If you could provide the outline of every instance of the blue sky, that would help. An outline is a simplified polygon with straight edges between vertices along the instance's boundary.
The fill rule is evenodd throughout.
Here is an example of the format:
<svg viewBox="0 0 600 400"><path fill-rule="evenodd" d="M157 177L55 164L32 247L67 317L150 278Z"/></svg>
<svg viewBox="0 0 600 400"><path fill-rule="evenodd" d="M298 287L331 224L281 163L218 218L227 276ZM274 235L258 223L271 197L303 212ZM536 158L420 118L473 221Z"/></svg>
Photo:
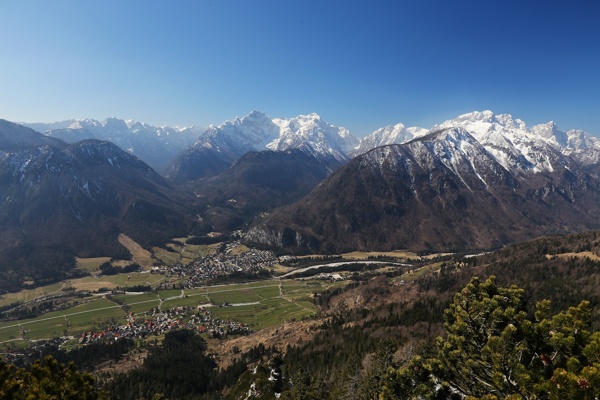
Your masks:
<svg viewBox="0 0 600 400"><path fill-rule="evenodd" d="M0 13L0 118L25 122L48 122L71 118L103 119L112 116L160 125L217 124L258 109L275 118L317 112L330 123L346 127L361 137L384 125L401 123L426 127L469 111L490 109L497 113L509 113L531 125L554 120L563 129L583 129L600 137L600 1L391 0L387 1L240 0L236 1L74 0L1 0Z"/></svg>

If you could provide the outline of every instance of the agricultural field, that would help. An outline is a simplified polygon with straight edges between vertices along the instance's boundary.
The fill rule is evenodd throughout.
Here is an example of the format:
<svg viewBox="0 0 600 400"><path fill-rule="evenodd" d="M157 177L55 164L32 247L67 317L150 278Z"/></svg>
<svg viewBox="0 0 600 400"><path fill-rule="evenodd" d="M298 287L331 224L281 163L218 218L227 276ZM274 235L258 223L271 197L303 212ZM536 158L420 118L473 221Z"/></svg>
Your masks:
<svg viewBox="0 0 600 400"><path fill-rule="evenodd" d="M162 299L168 299L168 298L180 296L182 294L182 290L178 289L172 289L170 290L163 290L157 291L157 295Z"/></svg>
<svg viewBox="0 0 600 400"><path fill-rule="evenodd" d="M111 323L125 324L126 316L130 311L135 315L142 314L160 305L163 310L180 306L194 306L212 303L211 311L215 317L246 323L256 330L275 325L288 321L310 317L316 313L317 309L312 300L313 293L322 291L329 287L343 285L343 281L333 284L323 281L281 281L270 280L243 284L221 285L190 290L185 289L181 298L182 290L167 290L137 294L125 294L101 296L92 296L77 300L77 305L63 310L47 313L36 318L16 321L0 322L0 347L16 344L24 339L40 339L65 336L77 336L85 331L100 330ZM236 305L222 307L224 303Z"/></svg>
<svg viewBox="0 0 600 400"><path fill-rule="evenodd" d="M122 304L126 310L135 314L139 314L144 313L150 310L150 309L158 307L160 303L160 299L158 297L156 293L150 292L145 293L136 294L120 295L112 295L111 298L115 303Z"/></svg>
<svg viewBox="0 0 600 400"><path fill-rule="evenodd" d="M48 313L36 318L16 321L0 322L0 344L16 339L24 337L28 339L40 339L58 337L69 335L76 335L87 330L98 330L112 320L119 320L125 318L125 313L119 305L105 298L86 299L85 303L63 310Z"/></svg>
<svg viewBox="0 0 600 400"><path fill-rule="evenodd" d="M33 289L28 289L15 293L8 293L0 295L0 306L7 306L14 303L23 303L51 294L59 292L64 286L63 282L50 285L44 286Z"/></svg>
<svg viewBox="0 0 600 400"><path fill-rule="evenodd" d="M304 304L299 304L279 298L275 298L262 301L258 304L230 307L213 307L211 311L214 317L233 320L247 324L256 330L280 324L284 322L310 317L316 313L316 307L307 308Z"/></svg>
<svg viewBox="0 0 600 400"><path fill-rule="evenodd" d="M164 301L162 305L162 309L167 309L182 306L186 306L193 307L209 303L205 296L199 295L195 295L186 297L169 300Z"/></svg>
<svg viewBox="0 0 600 400"><path fill-rule="evenodd" d="M128 274L122 274L103 276L92 276L70 280L68 284L76 290L84 290L95 291L102 288L110 289L131 287L141 285L155 286L166 280L166 276L161 274L152 274L148 272L133 272Z"/></svg>
<svg viewBox="0 0 600 400"><path fill-rule="evenodd" d="M211 291L208 295L212 304L217 304L230 303L234 304L238 303L253 302L279 297L280 293L278 285L271 285L273 284L250 288L240 288L218 291Z"/></svg>

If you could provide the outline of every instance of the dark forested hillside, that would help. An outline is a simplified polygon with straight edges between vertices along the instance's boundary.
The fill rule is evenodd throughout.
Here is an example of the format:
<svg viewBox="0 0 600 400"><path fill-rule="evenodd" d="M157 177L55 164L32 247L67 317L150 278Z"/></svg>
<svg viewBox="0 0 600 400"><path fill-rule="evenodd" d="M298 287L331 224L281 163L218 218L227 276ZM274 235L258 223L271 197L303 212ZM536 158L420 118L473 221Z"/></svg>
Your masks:
<svg viewBox="0 0 600 400"><path fill-rule="evenodd" d="M327 162L301 150L295 150L248 152L226 171L218 176L188 183L187 187L196 194L200 205L204 207L202 214L203 224L213 230L221 231L241 228L244 223L248 223L258 214L298 200L304 196L332 171L341 165L334 159Z"/></svg>
<svg viewBox="0 0 600 400"><path fill-rule="evenodd" d="M377 250L410 249L414 251L466 251L476 249L495 249L507 244L521 242L544 234L579 232L600 227L600 180L594 175L588 174L570 158L552 153L558 159L556 169L541 171L524 171L506 168L482 145L464 130L454 128L434 132L404 144L380 147L355 158L330 176L307 196L293 205L274 211L255 223L245 235L247 242L298 253L337 253L358 250Z"/></svg>
<svg viewBox="0 0 600 400"><path fill-rule="evenodd" d="M192 205L194 200L191 194L178 190L139 159L124 152L111 143L91 140L68 145L14 124L0 124L0 134L10 138L21 137L21 141L0 142L2 153L0 160L0 196L3 200L0 209L0 290L18 290L25 280L37 285L69 276L74 266L74 257L110 256L116 258L129 258L129 253L118 241L119 234L124 233L143 246L162 243L173 237L188 234L194 221Z"/></svg>

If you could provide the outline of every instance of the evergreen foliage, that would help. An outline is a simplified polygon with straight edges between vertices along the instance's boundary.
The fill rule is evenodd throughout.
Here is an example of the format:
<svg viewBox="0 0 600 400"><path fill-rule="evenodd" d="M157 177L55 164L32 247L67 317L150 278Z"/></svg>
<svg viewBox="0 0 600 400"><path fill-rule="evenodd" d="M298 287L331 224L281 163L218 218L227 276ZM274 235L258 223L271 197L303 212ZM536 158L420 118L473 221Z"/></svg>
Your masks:
<svg viewBox="0 0 600 400"><path fill-rule="evenodd" d="M153 347L141 368L119 376L109 386L112 397L125 400L150 399L156 394L161 394L170 399L194 399L215 389L216 377L216 363L206 355L206 342L199 336L191 331L182 329L173 331L167 333L161 346Z"/></svg>
<svg viewBox="0 0 600 400"><path fill-rule="evenodd" d="M530 317L527 313L523 290L515 286L505 288L497 287L495 277L491 277L483 283L477 277L455 296L454 301L444 314L447 338L437 340L437 355L430 357L415 357L405 366L389 369L382 390L381 399L406 398L515 398L592 399L600 397L600 333L589 333L591 310L588 302L584 301L562 313L550 315L550 301L545 300L537 303L535 315Z"/></svg>
<svg viewBox="0 0 600 400"><path fill-rule="evenodd" d="M67 365L61 364L51 357L47 357L43 363L38 360L31 366L30 370L18 369L13 365L0 362L0 399L29 400L33 399L42 400L93 400L108 399L105 394L95 388L93 378L89 375L78 372L73 362Z"/></svg>

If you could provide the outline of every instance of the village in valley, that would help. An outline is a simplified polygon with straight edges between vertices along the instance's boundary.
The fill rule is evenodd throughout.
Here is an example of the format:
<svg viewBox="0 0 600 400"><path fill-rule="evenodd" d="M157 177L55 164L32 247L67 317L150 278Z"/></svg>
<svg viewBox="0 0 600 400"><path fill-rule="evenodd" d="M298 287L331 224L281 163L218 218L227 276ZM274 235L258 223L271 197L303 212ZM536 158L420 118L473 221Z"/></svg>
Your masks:
<svg viewBox="0 0 600 400"><path fill-rule="evenodd" d="M238 251L242 246L238 241L230 243L224 244L220 251L200 257L192 262L185 263L178 261L170 265L163 267L153 267L153 272L158 273L162 273L180 278L185 286L191 288L222 277L237 273L252 274L272 267L279 260L272 251L253 249L246 251Z"/></svg>
<svg viewBox="0 0 600 400"><path fill-rule="evenodd" d="M127 324L117 324L107 327L104 331L95 332L91 331L82 333L79 339L79 344L85 344L101 340L118 340L122 338L144 339L152 335L158 336L175 329L185 328L208 334L208 338L225 338L230 335L245 335L252 332L248 325L233 321L214 318L209 309L202 306L193 307L187 306L180 306L163 311L155 307L141 316L134 317L132 313L128 316Z"/></svg>
<svg viewBox="0 0 600 400"><path fill-rule="evenodd" d="M328 287L343 285L349 274L341 272L322 273L316 268L312 277L284 278L284 273L297 269L283 266L298 263L306 265L306 260L288 256L277 257L273 252L249 248L235 241L206 246L183 246L177 251L164 252L162 260L156 256L153 264L119 274L119 263L101 260L80 264L87 267L87 276L15 294L3 294L0 301L0 343L7 358L12 359L40 351L48 346L69 347L131 339L147 341L162 337L167 332L183 328L195 331L210 339L225 339L232 336L248 335L267 326L310 317L316 313L319 293Z"/></svg>

